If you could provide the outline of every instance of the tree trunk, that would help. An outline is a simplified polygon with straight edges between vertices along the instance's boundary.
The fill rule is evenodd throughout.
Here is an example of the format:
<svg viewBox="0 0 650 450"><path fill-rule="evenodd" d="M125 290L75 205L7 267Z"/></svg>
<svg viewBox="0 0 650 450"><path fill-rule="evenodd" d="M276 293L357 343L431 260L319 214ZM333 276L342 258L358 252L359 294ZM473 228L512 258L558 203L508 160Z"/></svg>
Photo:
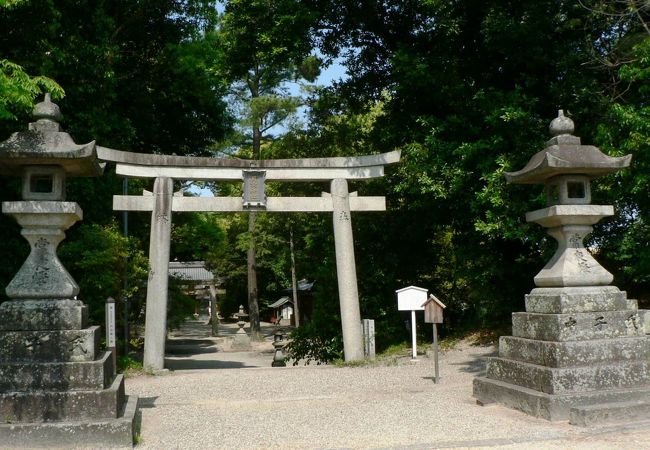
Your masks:
<svg viewBox="0 0 650 450"><path fill-rule="evenodd" d="M292 228L290 231L290 245L291 267L292 285L292 289L294 309L295 327L299 327L300 323L300 311L298 302L296 274L295 259L293 233Z"/></svg>
<svg viewBox="0 0 650 450"><path fill-rule="evenodd" d="M248 303L250 322L251 339L255 340L259 340L261 330L259 314L258 295L256 264L256 251L255 234L256 212L249 212L248 230L250 237L249 247L247 253L248 291ZM254 122L253 127L252 146L253 154L253 158L257 160L261 160L261 134L262 118ZM250 90L253 98L259 95L257 91Z"/></svg>
<svg viewBox="0 0 650 450"><path fill-rule="evenodd" d="M259 314L257 282L256 263L256 255L254 231L255 230L256 212L250 212L249 217L248 230L250 234L250 242L247 255L248 289L248 304L250 323L251 338L254 340L259 340L261 331Z"/></svg>

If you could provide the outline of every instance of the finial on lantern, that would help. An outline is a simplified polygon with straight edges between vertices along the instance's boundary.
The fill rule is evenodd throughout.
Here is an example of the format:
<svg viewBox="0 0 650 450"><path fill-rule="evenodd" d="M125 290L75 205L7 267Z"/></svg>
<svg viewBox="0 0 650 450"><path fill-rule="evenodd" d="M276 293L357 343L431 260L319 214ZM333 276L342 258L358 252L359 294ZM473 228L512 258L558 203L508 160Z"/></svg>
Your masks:
<svg viewBox="0 0 650 450"><path fill-rule="evenodd" d="M45 93L44 101L35 105L32 115L36 122L30 124L30 129L36 131L48 132L55 131L60 131L60 126L58 122L62 120L63 116L58 105L52 102L50 93Z"/></svg>
<svg viewBox="0 0 650 450"><path fill-rule="evenodd" d="M575 128L574 123L571 119L565 116L563 110L558 110L558 117L553 120L550 124L549 131L552 137L563 135L570 135L574 132Z"/></svg>

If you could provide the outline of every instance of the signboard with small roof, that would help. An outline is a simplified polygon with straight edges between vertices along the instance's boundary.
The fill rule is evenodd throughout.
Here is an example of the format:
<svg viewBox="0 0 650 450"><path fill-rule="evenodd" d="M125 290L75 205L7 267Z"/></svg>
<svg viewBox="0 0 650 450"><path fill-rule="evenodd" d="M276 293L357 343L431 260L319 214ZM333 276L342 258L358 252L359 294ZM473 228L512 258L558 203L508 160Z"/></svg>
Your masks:
<svg viewBox="0 0 650 450"><path fill-rule="evenodd" d="M428 298L422 305L425 312L425 323L433 323L435 324L443 322L443 312L446 307L447 306L443 303L436 297L431 293Z"/></svg>
<svg viewBox="0 0 650 450"><path fill-rule="evenodd" d="M438 348L437 323L443 323L443 313L446 306L445 304L432 294L430 294L426 302L422 304L425 312L425 323L433 323L433 338L434 360L435 373L434 378L435 384L439 379Z"/></svg>
<svg viewBox="0 0 650 450"><path fill-rule="evenodd" d="M428 290L420 287L413 286L409 286L396 291L398 302L398 310L403 311L411 311L411 323L412 345L412 359L417 360L416 326L416 322L415 311L424 310L424 303L427 300Z"/></svg>

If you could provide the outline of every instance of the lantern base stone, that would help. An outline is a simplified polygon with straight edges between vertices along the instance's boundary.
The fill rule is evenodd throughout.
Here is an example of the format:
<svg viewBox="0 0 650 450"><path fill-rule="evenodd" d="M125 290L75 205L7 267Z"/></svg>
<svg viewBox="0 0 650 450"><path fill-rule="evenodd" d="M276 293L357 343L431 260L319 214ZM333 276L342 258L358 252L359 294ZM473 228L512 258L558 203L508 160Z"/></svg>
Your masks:
<svg viewBox="0 0 650 450"><path fill-rule="evenodd" d="M5 302L0 305L0 331L21 331L52 330L78 330L83 329L87 326L88 318L87 306L78 300L66 299L45 299L41 300L14 300Z"/></svg>
<svg viewBox="0 0 650 450"><path fill-rule="evenodd" d="M554 421L569 420L578 425L591 424L611 416L631 420L645 410L643 406L631 406L627 412L623 409L626 402L650 401L650 336L645 326L646 312L637 310L636 301L626 299L625 293L612 286L592 287L536 288L526 298L527 312L512 313L513 336L500 337L498 357L487 358L486 375L474 379L474 396L479 404L499 403L534 416Z"/></svg>
<svg viewBox="0 0 650 450"><path fill-rule="evenodd" d="M84 421L21 423L0 423L0 441L12 448L50 448L54 446L65 448L75 448L82 446L101 448L132 448L135 437L139 433L140 415L137 409L138 396L127 396L125 404L116 418L89 420Z"/></svg>
<svg viewBox="0 0 650 450"><path fill-rule="evenodd" d="M0 305L0 419L0 440L7 448L72 447L132 447L138 397L126 398L123 375L114 375L113 359L110 352L99 350L100 327L87 327L87 308L80 300L66 299L42 299L38 300L11 300Z"/></svg>
<svg viewBox="0 0 650 450"><path fill-rule="evenodd" d="M482 377L474 378L474 396L480 404L486 405L496 403L521 411L532 416L541 418L551 421L564 421L569 420L571 409L589 405L599 405L641 400L650 401L650 385L638 388L610 390L604 390L558 395L547 394L534 389L526 388L505 382Z"/></svg>
<svg viewBox="0 0 650 450"><path fill-rule="evenodd" d="M593 287L584 287L544 288L533 289L530 294L525 295L526 311L530 313L558 314L563 313L576 313L602 311L612 311L626 309L636 304L629 305L626 293L613 286L603 286Z"/></svg>

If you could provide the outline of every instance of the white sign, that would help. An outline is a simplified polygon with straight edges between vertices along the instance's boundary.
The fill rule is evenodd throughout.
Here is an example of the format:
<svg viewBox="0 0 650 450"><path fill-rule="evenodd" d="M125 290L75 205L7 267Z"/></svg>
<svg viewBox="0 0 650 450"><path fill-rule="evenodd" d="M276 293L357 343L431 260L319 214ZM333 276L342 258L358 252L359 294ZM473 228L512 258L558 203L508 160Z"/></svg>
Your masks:
<svg viewBox="0 0 650 450"><path fill-rule="evenodd" d="M116 348L116 341L115 318L115 303L106 303L106 344L107 348Z"/></svg>
<svg viewBox="0 0 650 450"><path fill-rule="evenodd" d="M398 310L403 311L417 311L425 309L423 305L427 300L428 296L428 290L423 288L412 286L396 290L398 302Z"/></svg>

